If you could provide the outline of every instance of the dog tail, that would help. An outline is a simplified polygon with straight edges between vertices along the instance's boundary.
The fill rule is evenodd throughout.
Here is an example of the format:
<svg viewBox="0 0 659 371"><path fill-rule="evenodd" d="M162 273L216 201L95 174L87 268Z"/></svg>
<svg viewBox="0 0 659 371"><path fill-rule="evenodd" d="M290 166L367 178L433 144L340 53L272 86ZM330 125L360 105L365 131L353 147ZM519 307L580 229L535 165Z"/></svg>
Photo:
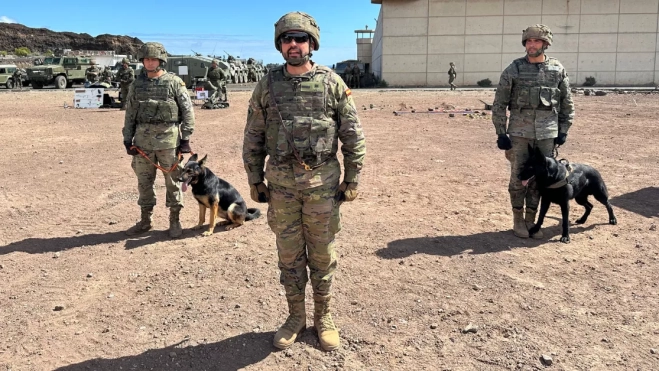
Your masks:
<svg viewBox="0 0 659 371"><path fill-rule="evenodd" d="M247 221L255 219L261 216L261 213L259 209L257 208L248 208L247 210L247 214L245 220Z"/></svg>

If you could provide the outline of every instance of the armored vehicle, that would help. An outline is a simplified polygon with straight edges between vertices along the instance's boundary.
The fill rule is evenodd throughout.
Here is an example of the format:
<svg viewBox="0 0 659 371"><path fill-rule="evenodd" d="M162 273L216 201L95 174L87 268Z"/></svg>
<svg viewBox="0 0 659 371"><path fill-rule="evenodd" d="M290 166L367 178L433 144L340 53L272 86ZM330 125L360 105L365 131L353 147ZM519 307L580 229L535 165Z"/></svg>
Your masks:
<svg viewBox="0 0 659 371"><path fill-rule="evenodd" d="M167 65L165 69L170 72L173 72L181 78L185 82L187 89L193 89L198 86L203 87L207 79L207 75L212 63L212 58L199 55L198 56L182 55L172 55L167 58ZM220 60L218 66L218 67L223 69L228 76L230 76L230 67L227 62ZM138 72L136 69L136 75Z"/></svg>
<svg viewBox="0 0 659 371"><path fill-rule="evenodd" d="M360 83L361 87L370 87L375 86L376 80L371 72L369 63L363 63L357 60L345 60L335 64L333 68L334 72L338 73L345 81L345 69L349 63L353 67L356 63L359 67L360 71Z"/></svg>
<svg viewBox="0 0 659 371"><path fill-rule="evenodd" d="M55 85L57 89L70 88L74 84L81 84L85 82L85 71L90 65L91 58L78 56L66 56L62 57L48 57L44 59L43 65L34 66L27 69L27 73L28 77L31 82L34 89L40 89L47 85Z"/></svg>

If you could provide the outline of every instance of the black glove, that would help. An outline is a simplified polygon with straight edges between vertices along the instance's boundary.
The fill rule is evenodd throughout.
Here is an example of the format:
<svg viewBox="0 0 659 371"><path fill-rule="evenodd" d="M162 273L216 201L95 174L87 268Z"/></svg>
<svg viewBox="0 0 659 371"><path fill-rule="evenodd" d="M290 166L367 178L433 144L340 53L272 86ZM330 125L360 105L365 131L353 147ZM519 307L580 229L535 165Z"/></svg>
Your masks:
<svg viewBox="0 0 659 371"><path fill-rule="evenodd" d="M126 153L129 155L134 156L139 154L136 148L130 148L133 147L133 146L131 142L124 142L124 145L126 149Z"/></svg>
<svg viewBox="0 0 659 371"><path fill-rule="evenodd" d="M512 149L512 144L510 138L505 134L500 134L498 135L497 144L498 148L502 150L508 150Z"/></svg>
<svg viewBox="0 0 659 371"><path fill-rule="evenodd" d="M555 144L558 145L563 145L566 141L567 137L567 133L559 133L557 138L554 139Z"/></svg>
<svg viewBox="0 0 659 371"><path fill-rule="evenodd" d="M189 140L185 140L181 139L180 142L179 146L177 148L177 153L190 153L191 151L190 145L189 144Z"/></svg>
<svg viewBox="0 0 659 371"><path fill-rule="evenodd" d="M270 194L268 189L266 185L262 182L250 185L250 193L251 199L256 202L263 203L269 202L270 198Z"/></svg>

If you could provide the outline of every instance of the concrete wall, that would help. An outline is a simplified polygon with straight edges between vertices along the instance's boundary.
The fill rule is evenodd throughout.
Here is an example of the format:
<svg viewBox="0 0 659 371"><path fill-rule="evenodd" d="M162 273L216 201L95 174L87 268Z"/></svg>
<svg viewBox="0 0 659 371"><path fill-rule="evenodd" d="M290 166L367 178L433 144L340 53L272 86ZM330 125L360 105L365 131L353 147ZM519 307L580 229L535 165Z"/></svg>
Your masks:
<svg viewBox="0 0 659 371"><path fill-rule="evenodd" d="M382 37L383 33L382 20L382 8L381 6L376 25L376 29L373 37L372 46L372 60L371 69L373 73L377 76L382 76Z"/></svg>
<svg viewBox="0 0 659 371"><path fill-rule="evenodd" d="M393 86L447 86L449 62L454 62L458 71L457 85L475 85L478 80L488 78L496 85L503 69L514 59L524 55L520 32L529 25L544 23L552 29L555 43L547 50L547 55L558 58L567 69L573 85L581 85L587 76L595 76L599 85L641 85L659 82L659 0L380 0L371 2L382 4L372 49L373 60L380 63L380 76Z"/></svg>
<svg viewBox="0 0 659 371"><path fill-rule="evenodd" d="M368 38L357 38L357 59L365 63L372 64L372 40L374 39Z"/></svg>

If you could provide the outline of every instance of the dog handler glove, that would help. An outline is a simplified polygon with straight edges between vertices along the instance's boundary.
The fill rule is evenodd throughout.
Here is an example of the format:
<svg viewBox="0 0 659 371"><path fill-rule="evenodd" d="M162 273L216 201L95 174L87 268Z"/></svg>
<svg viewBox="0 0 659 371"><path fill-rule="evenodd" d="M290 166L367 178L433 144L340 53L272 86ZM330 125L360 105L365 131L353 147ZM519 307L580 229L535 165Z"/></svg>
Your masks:
<svg viewBox="0 0 659 371"><path fill-rule="evenodd" d="M250 185L250 196L253 201L260 203L265 203L269 202L270 196L269 190L266 185L262 182Z"/></svg>
<svg viewBox="0 0 659 371"><path fill-rule="evenodd" d="M339 185L339 189L337 195L338 201L352 201L357 198L358 194L358 190L357 189L358 183L350 182L352 183L343 182Z"/></svg>

